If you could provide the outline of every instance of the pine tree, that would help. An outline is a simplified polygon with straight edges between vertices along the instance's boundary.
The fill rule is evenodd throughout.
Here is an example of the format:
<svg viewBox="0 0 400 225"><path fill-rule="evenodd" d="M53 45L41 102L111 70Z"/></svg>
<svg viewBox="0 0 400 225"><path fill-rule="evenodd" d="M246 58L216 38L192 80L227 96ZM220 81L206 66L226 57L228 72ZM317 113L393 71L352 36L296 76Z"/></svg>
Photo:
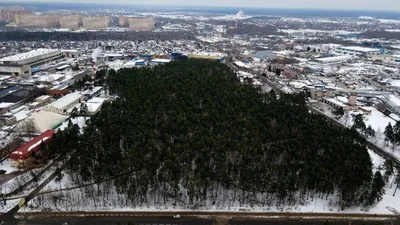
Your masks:
<svg viewBox="0 0 400 225"><path fill-rule="evenodd" d="M397 190L400 186L400 166L398 165L396 165L396 169L397 171L395 179L395 183L396 183L395 189L393 195L394 197L396 194Z"/></svg>
<svg viewBox="0 0 400 225"><path fill-rule="evenodd" d="M370 138L376 137L375 136L375 131L371 126L370 124L366 129L366 135Z"/></svg>
<svg viewBox="0 0 400 225"><path fill-rule="evenodd" d="M354 117L353 122L353 126L354 128L359 130L365 134L366 130L366 127L363 116L362 114L358 114Z"/></svg>
<svg viewBox="0 0 400 225"><path fill-rule="evenodd" d="M383 167L385 170L384 179L387 183L388 182L390 177L394 174L394 164L393 159L389 158L390 159L386 159L384 163Z"/></svg>
<svg viewBox="0 0 400 225"><path fill-rule="evenodd" d="M276 71L275 72L277 76L280 76L281 74L281 69L280 68L276 68Z"/></svg>
<svg viewBox="0 0 400 225"><path fill-rule="evenodd" d="M341 118L345 113L343 109L343 107L340 107L334 111L334 115L335 114L337 119Z"/></svg>
<svg viewBox="0 0 400 225"><path fill-rule="evenodd" d="M394 127L393 128L394 143L399 144L400 144L400 121L397 121Z"/></svg>
<svg viewBox="0 0 400 225"><path fill-rule="evenodd" d="M370 194L371 200L371 204L375 203L373 202L377 202L381 201L382 197L385 193L385 192L384 188L385 184L384 180L379 170L378 172L375 172L371 187L371 196Z"/></svg>
<svg viewBox="0 0 400 225"><path fill-rule="evenodd" d="M386 127L384 132L385 136L385 140L391 143L394 143L394 133L393 128L390 122L389 123Z"/></svg>

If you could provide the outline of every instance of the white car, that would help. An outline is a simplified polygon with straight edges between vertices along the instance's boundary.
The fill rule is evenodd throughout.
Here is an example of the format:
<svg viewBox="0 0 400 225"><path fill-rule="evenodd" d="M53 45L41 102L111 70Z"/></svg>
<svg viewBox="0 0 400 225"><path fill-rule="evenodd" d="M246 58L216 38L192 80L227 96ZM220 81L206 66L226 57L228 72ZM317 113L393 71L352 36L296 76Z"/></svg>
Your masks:
<svg viewBox="0 0 400 225"><path fill-rule="evenodd" d="M180 219L182 217L178 214L177 214L172 217L175 219Z"/></svg>

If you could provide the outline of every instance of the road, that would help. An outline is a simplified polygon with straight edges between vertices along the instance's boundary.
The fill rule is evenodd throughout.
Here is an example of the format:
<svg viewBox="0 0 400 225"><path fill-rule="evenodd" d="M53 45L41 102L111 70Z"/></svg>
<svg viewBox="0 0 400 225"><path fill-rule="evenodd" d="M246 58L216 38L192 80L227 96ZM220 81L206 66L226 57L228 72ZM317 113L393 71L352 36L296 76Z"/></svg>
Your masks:
<svg viewBox="0 0 400 225"><path fill-rule="evenodd" d="M375 144L365 139L368 147L372 150L377 154L386 159L392 159L396 164L400 165L400 161L391 154L385 151ZM345 126L335 119L318 110L309 104L307 104L307 107L313 112L319 114L323 116L334 123L340 126ZM260 76L261 80L265 83L269 85L278 94L282 92L278 86L273 82L271 81L266 77ZM231 61L231 57L227 57L225 62L228 67L235 71L240 69L234 65Z"/></svg>
<svg viewBox="0 0 400 225"><path fill-rule="evenodd" d="M255 220L235 218L234 219L222 220L226 223L215 223L214 219L199 218L193 217L183 217L180 219L174 219L170 217L94 217L85 217L81 218L50 219L27 220L20 221L19 225L61 225L66 222L69 225L118 225L116 224L127 225L130 223L136 225L206 225L219 224L223 225L227 224L234 225L325 225L327 220L289 220L271 219ZM400 225L399 221L331 221L328 220L328 224L333 225Z"/></svg>

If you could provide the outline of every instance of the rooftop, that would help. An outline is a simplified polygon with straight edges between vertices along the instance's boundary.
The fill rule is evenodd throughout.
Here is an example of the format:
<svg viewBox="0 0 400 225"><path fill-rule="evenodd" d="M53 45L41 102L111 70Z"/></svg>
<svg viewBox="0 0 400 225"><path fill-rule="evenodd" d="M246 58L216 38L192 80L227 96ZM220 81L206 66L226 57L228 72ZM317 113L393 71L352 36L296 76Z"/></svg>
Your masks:
<svg viewBox="0 0 400 225"><path fill-rule="evenodd" d="M48 130L36 137L27 143L23 145L15 151L11 153L10 157L13 158L18 158L22 156L24 158L28 156L32 150L33 150L37 147L43 142L47 141L48 139L52 137L55 132L54 130Z"/></svg>
<svg viewBox="0 0 400 225"><path fill-rule="evenodd" d="M342 47L337 48L340 49L352 51L367 52L379 52L380 50L381 49L370 48L355 46L344 46Z"/></svg>
<svg viewBox="0 0 400 225"><path fill-rule="evenodd" d="M21 53L14 55L2 58L1 60L0 58L0 62L17 62L19 61L28 59L42 55L51 53L59 51L56 49L47 49L41 48L39 49L38 49L23 53Z"/></svg>
<svg viewBox="0 0 400 225"><path fill-rule="evenodd" d="M82 97L82 95L74 92L67 95L48 105L59 109L63 109L69 105L75 102Z"/></svg>

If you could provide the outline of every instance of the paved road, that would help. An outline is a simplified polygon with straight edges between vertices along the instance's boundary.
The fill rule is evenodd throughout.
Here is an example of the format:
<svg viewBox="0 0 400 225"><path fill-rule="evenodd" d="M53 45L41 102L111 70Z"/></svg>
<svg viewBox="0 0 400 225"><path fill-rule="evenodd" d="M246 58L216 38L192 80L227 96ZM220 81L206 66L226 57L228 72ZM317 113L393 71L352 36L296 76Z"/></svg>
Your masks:
<svg viewBox="0 0 400 225"><path fill-rule="evenodd" d="M62 225L65 221L70 225L118 225L116 224L126 225L130 222L135 225L207 225L215 224L213 219L203 219L192 217L183 217L180 219L174 219L170 217L123 217L119 218L113 217L86 217L82 218L54 219L44 219L20 221L19 225ZM228 223L221 223L221 225L229 224L232 225L325 225L327 220L279 220L275 219L263 220L233 219L226 222ZM333 225L400 225L399 221L380 221L376 222L364 221L328 221L328 224Z"/></svg>

